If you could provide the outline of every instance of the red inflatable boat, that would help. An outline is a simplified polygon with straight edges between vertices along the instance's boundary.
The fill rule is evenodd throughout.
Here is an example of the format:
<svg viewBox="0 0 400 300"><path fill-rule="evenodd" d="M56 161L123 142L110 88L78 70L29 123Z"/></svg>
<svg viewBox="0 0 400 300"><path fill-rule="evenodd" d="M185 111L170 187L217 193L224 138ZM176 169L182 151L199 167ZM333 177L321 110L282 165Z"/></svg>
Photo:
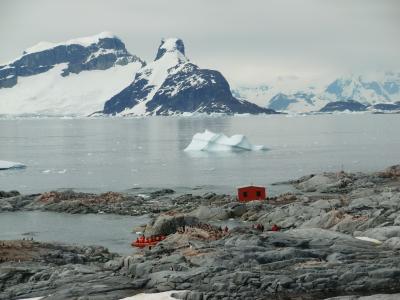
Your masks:
<svg viewBox="0 0 400 300"><path fill-rule="evenodd" d="M162 235L160 236L146 238L143 236L140 237L135 240L137 241L133 241L131 244L133 248L134 247L142 248L154 246L158 243L166 238L166 237Z"/></svg>

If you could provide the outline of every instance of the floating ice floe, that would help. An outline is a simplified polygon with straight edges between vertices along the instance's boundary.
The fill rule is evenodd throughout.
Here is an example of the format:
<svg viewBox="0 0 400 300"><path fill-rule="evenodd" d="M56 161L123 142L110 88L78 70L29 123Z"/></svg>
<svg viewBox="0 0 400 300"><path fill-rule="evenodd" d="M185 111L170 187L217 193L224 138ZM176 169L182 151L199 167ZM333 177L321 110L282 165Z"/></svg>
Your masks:
<svg viewBox="0 0 400 300"><path fill-rule="evenodd" d="M234 135L229 137L221 133L215 133L207 130L203 133L196 133L193 137L191 143L183 151L205 151L209 152L230 151L254 151L267 150L266 146L260 145L252 145L244 135Z"/></svg>
<svg viewBox="0 0 400 300"><path fill-rule="evenodd" d="M0 170L15 169L21 168L25 168L26 166L24 164L16 162L8 161L4 161L0 160Z"/></svg>

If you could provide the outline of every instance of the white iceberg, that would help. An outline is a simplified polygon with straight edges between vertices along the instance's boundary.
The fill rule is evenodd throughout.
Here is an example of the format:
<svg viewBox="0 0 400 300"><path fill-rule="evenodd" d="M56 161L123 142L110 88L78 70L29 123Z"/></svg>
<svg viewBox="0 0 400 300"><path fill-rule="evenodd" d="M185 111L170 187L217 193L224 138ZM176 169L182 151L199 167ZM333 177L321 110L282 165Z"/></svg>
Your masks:
<svg viewBox="0 0 400 300"><path fill-rule="evenodd" d="M229 137L221 133L215 133L207 130L203 133L196 133L193 137L191 143L183 151L205 151L209 152L232 151L254 151L267 150L266 146L260 145L252 145L244 135L234 135Z"/></svg>
<svg viewBox="0 0 400 300"><path fill-rule="evenodd" d="M25 168L26 166L24 164L16 162L8 161L4 161L0 160L0 170L14 169L19 168Z"/></svg>

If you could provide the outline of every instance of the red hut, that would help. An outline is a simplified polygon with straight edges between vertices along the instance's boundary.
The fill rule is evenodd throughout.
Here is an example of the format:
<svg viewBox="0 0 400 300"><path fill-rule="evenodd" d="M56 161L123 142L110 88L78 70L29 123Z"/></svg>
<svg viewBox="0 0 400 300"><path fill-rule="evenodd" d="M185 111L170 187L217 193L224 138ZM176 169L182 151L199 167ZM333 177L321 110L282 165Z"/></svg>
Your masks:
<svg viewBox="0 0 400 300"><path fill-rule="evenodd" d="M265 200L266 198L266 189L265 187L253 186L244 186L246 187L242 187L238 188L238 193L237 197L240 202L246 202L256 200Z"/></svg>

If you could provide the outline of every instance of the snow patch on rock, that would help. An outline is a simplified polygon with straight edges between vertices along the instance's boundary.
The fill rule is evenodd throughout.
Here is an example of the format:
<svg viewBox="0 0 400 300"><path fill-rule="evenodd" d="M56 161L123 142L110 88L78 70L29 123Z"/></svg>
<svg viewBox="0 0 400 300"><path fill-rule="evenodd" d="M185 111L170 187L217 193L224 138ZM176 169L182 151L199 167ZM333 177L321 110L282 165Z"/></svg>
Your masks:
<svg viewBox="0 0 400 300"><path fill-rule="evenodd" d="M25 50L24 53L27 54L44 51L50 49L54 48L58 46L76 45L80 45L86 47L99 42L100 39L109 38L117 38L114 34L110 32L105 31L96 35L85 37L78 38L69 40L64 42L58 43L49 42L43 41Z"/></svg>

